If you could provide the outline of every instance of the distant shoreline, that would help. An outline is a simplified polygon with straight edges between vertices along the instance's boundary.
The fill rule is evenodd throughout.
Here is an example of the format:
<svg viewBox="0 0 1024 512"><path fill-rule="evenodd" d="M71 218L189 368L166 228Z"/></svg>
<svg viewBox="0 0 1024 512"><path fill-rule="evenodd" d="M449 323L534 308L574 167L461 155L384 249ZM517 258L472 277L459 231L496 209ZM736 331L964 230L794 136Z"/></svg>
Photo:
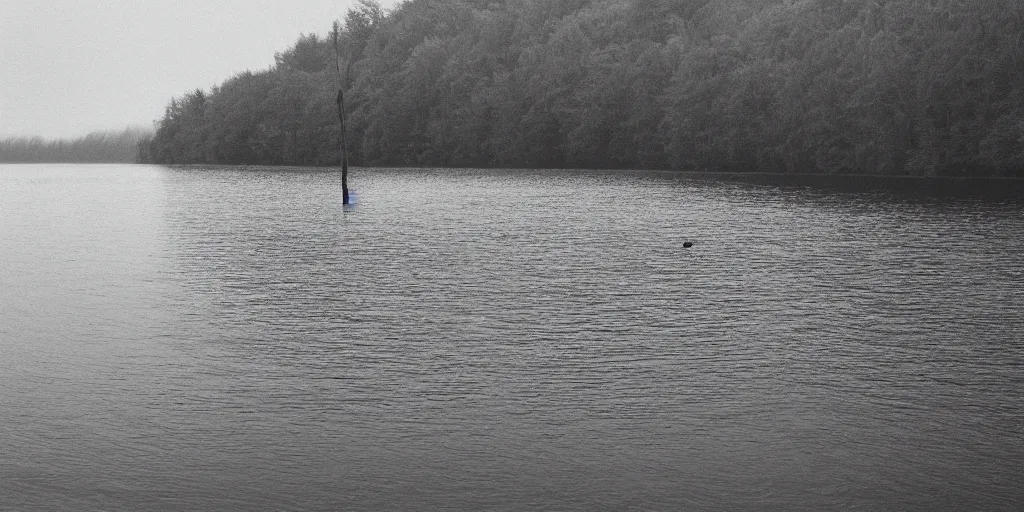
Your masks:
<svg viewBox="0 0 1024 512"><path fill-rule="evenodd" d="M1024 178L1016 177L984 177L950 176L931 177L858 174L793 174L750 172L670 171L679 175L698 180L711 181L739 182L762 185L783 186L799 186L834 189L852 192L886 191L909 192L928 195L1024 197Z"/></svg>
<svg viewBox="0 0 1024 512"><path fill-rule="evenodd" d="M731 182L770 186L795 187L809 187L850 192L886 191L922 195L1002 197L1024 198L1024 177L992 177L946 176L932 177L864 174L816 174L753 172L700 171L686 170L553 168L406 166L355 166L351 168L357 180L359 170L390 169L434 169L450 171L482 172L495 171L522 172L540 171L551 172L631 173L664 175L700 181ZM283 170L288 169L300 170L309 169L327 170L338 166L312 166L232 164L161 164L171 167L181 168L224 167Z"/></svg>
<svg viewBox="0 0 1024 512"><path fill-rule="evenodd" d="M414 170L421 169L474 172L506 171L511 172L570 172L654 174L699 181L728 182L785 187L808 187L850 192L894 192L918 195L1001 197L1006 198L1024 198L1024 177L991 177L945 176L934 177L858 174L791 174L781 173L638 169L532 168L476 167L408 166L356 166L352 168L357 180L359 171L368 171L390 169ZM306 170L329 171L338 166L314 166L235 164L135 164L128 162L0 162L0 165L55 165L66 164L151 165L181 169L230 168L260 170Z"/></svg>

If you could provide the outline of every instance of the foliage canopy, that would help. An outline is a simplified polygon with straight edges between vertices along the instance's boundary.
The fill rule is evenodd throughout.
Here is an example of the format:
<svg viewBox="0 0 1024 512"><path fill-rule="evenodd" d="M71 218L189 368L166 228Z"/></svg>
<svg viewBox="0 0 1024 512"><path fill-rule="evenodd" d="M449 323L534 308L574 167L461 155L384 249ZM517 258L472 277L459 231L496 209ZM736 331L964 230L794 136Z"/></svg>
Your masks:
<svg viewBox="0 0 1024 512"><path fill-rule="evenodd" d="M1024 3L1017 0L621 0L410 0L387 12L371 0L362 0L340 23L345 90L350 112L347 137L353 162L363 165L652 168L918 175L1024 175ZM339 80L331 36L306 35L277 56L274 68L237 75L209 92L195 90L171 101L150 146L148 158L161 163L225 163L329 165L339 162L338 130L333 101Z"/></svg>

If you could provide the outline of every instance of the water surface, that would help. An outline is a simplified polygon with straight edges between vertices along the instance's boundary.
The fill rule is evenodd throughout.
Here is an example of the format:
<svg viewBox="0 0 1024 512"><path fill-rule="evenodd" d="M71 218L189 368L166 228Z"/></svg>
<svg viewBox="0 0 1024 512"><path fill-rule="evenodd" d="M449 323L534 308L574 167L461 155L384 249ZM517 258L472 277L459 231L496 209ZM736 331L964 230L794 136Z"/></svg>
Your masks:
<svg viewBox="0 0 1024 512"><path fill-rule="evenodd" d="M525 171L359 170L352 173L360 204L343 209L338 174L314 169L169 168L154 166L4 165L0 170L0 501L13 510L524 510L1017 510L1024 501L1024 264L1024 207L1021 203L861 194L688 181L672 174Z"/></svg>

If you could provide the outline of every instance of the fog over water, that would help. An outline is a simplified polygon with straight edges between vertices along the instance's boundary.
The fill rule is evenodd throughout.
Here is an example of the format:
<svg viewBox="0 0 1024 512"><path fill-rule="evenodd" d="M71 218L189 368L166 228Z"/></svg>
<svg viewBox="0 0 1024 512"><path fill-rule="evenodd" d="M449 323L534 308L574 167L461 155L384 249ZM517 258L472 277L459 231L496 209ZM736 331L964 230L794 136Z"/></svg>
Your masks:
<svg viewBox="0 0 1024 512"><path fill-rule="evenodd" d="M338 174L325 170L134 166L0 165L0 488L0 501L15 510L492 509L624 510L1015 510L1024 500L1023 480L1024 268L1019 258L1024 231L1022 203L862 194L689 181L670 174L530 171L354 170L359 204L342 208Z"/></svg>
<svg viewBox="0 0 1024 512"><path fill-rule="evenodd" d="M354 2L347 0L305 0L299 3L276 0L203 2L196 0L156 0L141 2L130 0L42 0L30 2L0 1L0 138L10 136L77 137L96 130L122 129L127 126L151 127L172 97L197 88L207 89L242 71L264 69L274 64L274 53L285 50L304 32L326 33L332 21L340 19ZM380 0L382 7L394 7L396 0Z"/></svg>

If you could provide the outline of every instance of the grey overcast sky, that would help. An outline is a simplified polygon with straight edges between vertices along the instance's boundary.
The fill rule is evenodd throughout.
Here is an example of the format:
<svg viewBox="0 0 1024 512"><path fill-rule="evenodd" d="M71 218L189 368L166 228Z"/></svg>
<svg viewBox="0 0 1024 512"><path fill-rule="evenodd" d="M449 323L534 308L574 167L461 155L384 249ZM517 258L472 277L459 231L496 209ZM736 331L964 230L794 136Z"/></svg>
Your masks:
<svg viewBox="0 0 1024 512"><path fill-rule="evenodd" d="M326 33L334 19L341 19L353 0L0 0L0 136L38 135L50 138L79 136L95 130L120 129L129 126L152 126L172 97L197 88L207 89L246 69L264 69L273 64L274 52L286 49L304 32ZM400 0L380 0L382 7L393 8Z"/></svg>

